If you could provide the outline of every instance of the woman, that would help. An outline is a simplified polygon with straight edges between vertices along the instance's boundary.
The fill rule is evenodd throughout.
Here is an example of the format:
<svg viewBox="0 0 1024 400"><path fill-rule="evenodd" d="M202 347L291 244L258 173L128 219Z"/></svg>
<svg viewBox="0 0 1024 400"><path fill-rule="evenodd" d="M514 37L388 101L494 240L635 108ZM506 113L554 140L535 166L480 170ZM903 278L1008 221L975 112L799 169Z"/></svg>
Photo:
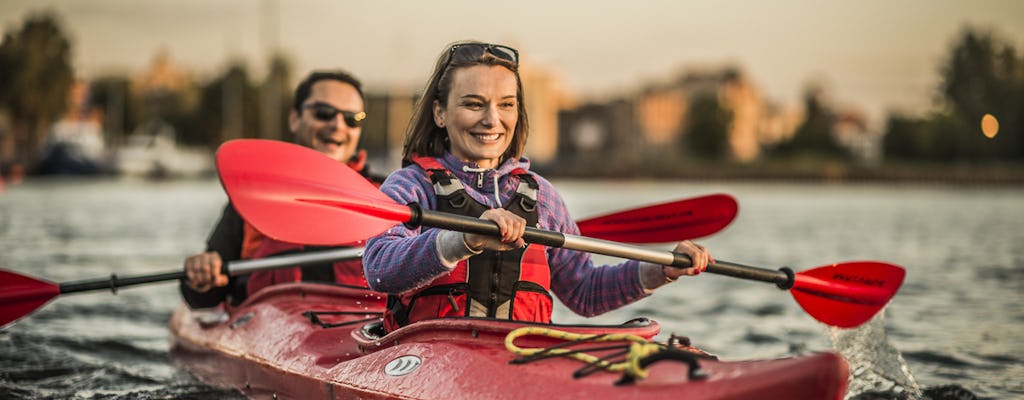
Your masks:
<svg viewBox="0 0 1024 400"><path fill-rule="evenodd" d="M527 117L518 67L518 51L507 46L465 41L449 46L440 56L428 85L414 112L406 138L403 157L407 166L391 175L380 189L399 203L417 203L429 209L474 216L493 221L501 228L501 238L429 228L396 227L368 241L363 267L371 289L392 294L384 321L388 331L419 320L456 316L474 316L550 323L552 305L550 292L554 292L565 305L582 316L595 316L648 296L652 290L683 275L696 275L705 269L711 257L703 247L684 240L674 249L693 258L692 268L680 269L633 261L595 268L589 253L525 244L522 238L527 226L578 235L579 229L568 214L563 199L547 180L529 171L529 161L522 156L528 133Z"/></svg>

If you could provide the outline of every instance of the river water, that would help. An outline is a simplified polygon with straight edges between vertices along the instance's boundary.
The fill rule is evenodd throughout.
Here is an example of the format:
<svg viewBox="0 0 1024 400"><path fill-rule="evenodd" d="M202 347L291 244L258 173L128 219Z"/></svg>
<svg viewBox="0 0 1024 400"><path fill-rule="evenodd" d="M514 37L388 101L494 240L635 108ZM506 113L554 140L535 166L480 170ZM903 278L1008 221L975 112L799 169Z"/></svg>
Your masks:
<svg viewBox="0 0 1024 400"><path fill-rule="evenodd" d="M878 260L901 265L908 271L905 283L883 315L859 330L832 330L804 313L789 294L770 285L705 274L660 289L655 296L589 321L556 306L556 322L616 323L643 315L660 321L665 331L688 336L698 345L724 359L772 357L838 349L851 360L856 376L849 398L902 398L895 393L866 395L863 391L893 389L912 394L920 387L926 398L1024 398L1024 188L915 185L701 182L556 181L575 217L582 217L662 201L718 192L734 195L740 203L740 214L728 228L700 242L708 246L715 258L764 267L789 266L798 271L843 261ZM58 282L163 272L178 269L184 257L200 249L226 198L215 180L162 182L104 179L100 180L31 180L0 193L0 268ZM122 289L115 295L105 291L63 296L0 332L0 399L207 399L240 398L234 391L206 387L177 366L168 352L167 319L179 300L176 284L165 283Z"/></svg>

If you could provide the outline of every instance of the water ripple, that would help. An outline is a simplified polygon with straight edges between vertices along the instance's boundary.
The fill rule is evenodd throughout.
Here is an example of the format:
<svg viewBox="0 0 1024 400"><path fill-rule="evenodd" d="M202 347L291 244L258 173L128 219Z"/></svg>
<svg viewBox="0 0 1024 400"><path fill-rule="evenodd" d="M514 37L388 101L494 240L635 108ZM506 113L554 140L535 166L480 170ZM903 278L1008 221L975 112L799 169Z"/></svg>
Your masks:
<svg viewBox="0 0 1024 400"><path fill-rule="evenodd" d="M618 196L607 196L609 182L560 182L559 186L575 218L681 197L720 192L732 193L742 204L738 218L724 232L699 240L718 257L768 268L789 265L796 271L847 260L878 259L905 266L908 274L903 287L887 309L888 317L875 338L891 336L893 342L871 343L848 356L854 371L865 377L886 361L867 358L876 351L896 358L905 350L905 364L882 372L887 379L878 386L850 386L856 399L902 399L913 391L884 391L907 383L901 367L921 385L919 396L939 400L986 398L1021 398L1024 393L1020 332L1024 331L1024 314L1021 310L1024 270L1024 188L958 188L924 185L879 186L668 182L614 182ZM58 282L104 276L154 273L180 267L183 256L201 249L212 223L219 216L225 197L216 180L154 184L104 181L29 182L7 191L0 202L0 265ZM169 284L119 291L118 296L102 293L64 296L0 333L0 399L202 399L241 398L237 392L208 388L174 365L168 356L166 322L172 307L180 301L175 285ZM663 337L672 332L691 337L695 344L728 359L776 357L833 349L829 330L806 314L787 292L759 283L702 273L658 290L656 294L631 306L588 320L555 305L558 323L620 323L640 315L655 318L663 325Z"/></svg>

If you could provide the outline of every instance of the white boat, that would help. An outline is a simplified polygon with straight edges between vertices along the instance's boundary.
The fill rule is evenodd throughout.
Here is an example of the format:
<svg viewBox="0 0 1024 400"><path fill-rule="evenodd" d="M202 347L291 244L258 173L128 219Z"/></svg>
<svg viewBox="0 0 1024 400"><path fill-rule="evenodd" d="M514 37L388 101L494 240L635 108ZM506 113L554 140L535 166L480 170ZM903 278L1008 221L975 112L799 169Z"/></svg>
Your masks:
<svg viewBox="0 0 1024 400"><path fill-rule="evenodd" d="M163 122L152 122L142 126L127 138L126 144L117 153L115 165L116 171L123 176L130 176L152 178L169 178L194 177L212 174L214 170L211 153L206 149L182 147L177 144L173 127Z"/></svg>
<svg viewBox="0 0 1024 400"><path fill-rule="evenodd" d="M100 125L96 121L85 119L78 120L66 118L54 124L51 128L37 164L34 169L36 174L59 175L91 175L109 172L109 165Z"/></svg>

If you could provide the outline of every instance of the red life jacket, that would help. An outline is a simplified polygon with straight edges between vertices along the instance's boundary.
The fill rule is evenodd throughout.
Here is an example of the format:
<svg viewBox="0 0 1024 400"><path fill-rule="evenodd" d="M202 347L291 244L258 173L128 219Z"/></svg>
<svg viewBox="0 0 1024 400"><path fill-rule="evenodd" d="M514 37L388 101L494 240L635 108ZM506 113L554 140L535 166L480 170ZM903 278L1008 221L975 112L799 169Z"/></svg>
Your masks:
<svg viewBox="0 0 1024 400"><path fill-rule="evenodd" d="M246 284L246 293L250 296L257 291L265 287L275 284L288 282L311 281L323 281L359 287L368 287L363 271L361 259L334 262L328 270L325 266L311 265L303 267L283 268L254 272L250 274ZM300 252L309 250L305 246L297 244L284 242L267 237L246 222L244 228L245 236L242 254L242 259L259 258L280 254ZM362 246L364 242L351 244L355 246ZM307 277L303 274L305 269Z"/></svg>
<svg viewBox="0 0 1024 400"><path fill-rule="evenodd" d="M459 262L451 272L437 278L426 286L401 295L389 295L384 321L386 330L390 331L416 321L446 317L464 316L483 317L547 323L551 321L552 301L550 293L550 273L545 246L531 244L524 248L501 252L486 250L482 253ZM471 198L459 180L433 158L417 157L411 160L424 169L433 183L438 211L477 217L489 208ZM521 180L517 191L504 208L526 219L528 226L537 226L536 193L539 186L533 176L524 170L518 169L511 173Z"/></svg>
<svg viewBox="0 0 1024 400"><path fill-rule="evenodd" d="M246 294L251 295L262 288L279 283L306 281L332 282L351 286L368 287L363 270L361 259L334 262L328 269L326 265L311 265L303 267L281 268L265 271L260 271L250 274L246 284ZM314 250L303 245L279 241L265 236L246 221L244 227L243 245L241 255L242 259L260 258L279 254ZM365 165L366 154L363 149L348 163L349 167L361 173L379 187L382 180L368 174ZM354 247L364 245L365 241L349 244Z"/></svg>

